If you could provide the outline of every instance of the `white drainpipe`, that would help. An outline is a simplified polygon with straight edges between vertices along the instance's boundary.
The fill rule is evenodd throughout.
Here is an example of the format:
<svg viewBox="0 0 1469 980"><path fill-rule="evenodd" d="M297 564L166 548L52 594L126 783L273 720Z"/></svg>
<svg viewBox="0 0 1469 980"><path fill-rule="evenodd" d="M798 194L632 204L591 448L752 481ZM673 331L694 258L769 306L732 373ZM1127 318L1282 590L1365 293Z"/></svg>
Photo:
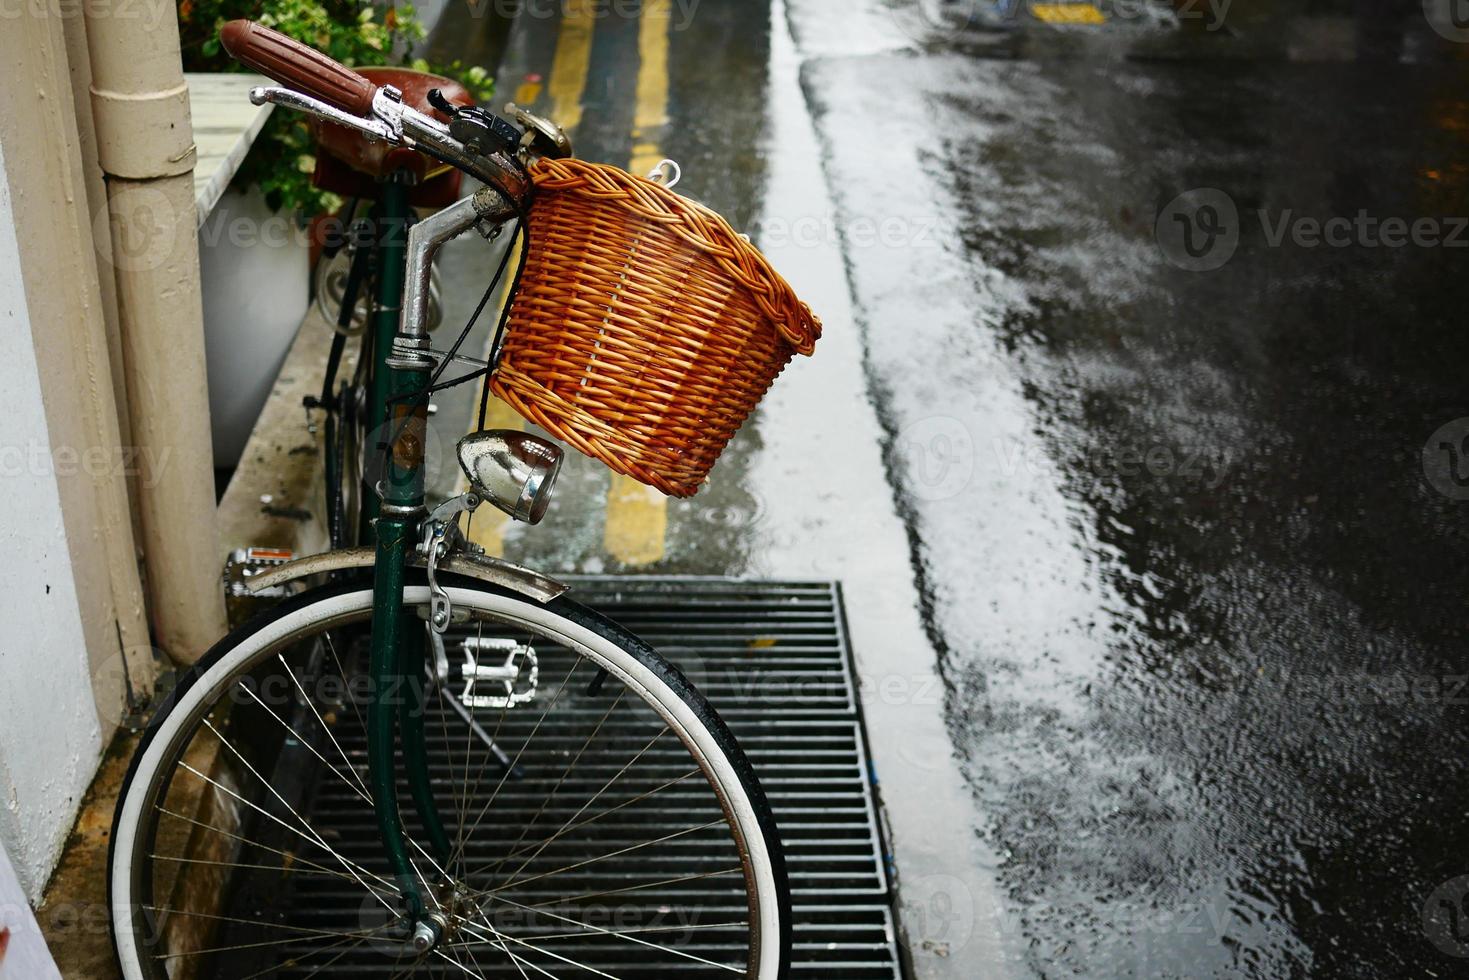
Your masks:
<svg viewBox="0 0 1469 980"><path fill-rule="evenodd" d="M188 95L182 72L175 6L172 1L142 0L121 17L117 5L85 4L98 158L106 178L131 433L143 468L137 484L154 640L175 660L191 664L224 632L224 609L218 560L213 470L192 175L195 159Z"/></svg>

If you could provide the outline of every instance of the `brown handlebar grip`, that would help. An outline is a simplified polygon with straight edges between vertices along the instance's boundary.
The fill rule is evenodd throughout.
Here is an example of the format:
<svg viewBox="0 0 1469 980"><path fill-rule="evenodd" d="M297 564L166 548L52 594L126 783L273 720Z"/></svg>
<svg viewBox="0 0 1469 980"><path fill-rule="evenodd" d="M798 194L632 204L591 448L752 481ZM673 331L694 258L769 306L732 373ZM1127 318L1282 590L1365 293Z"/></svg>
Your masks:
<svg viewBox="0 0 1469 980"><path fill-rule="evenodd" d="M369 116L377 87L366 78L311 47L249 20L240 19L227 22L220 30L220 40L227 52L237 61L283 84L357 116Z"/></svg>

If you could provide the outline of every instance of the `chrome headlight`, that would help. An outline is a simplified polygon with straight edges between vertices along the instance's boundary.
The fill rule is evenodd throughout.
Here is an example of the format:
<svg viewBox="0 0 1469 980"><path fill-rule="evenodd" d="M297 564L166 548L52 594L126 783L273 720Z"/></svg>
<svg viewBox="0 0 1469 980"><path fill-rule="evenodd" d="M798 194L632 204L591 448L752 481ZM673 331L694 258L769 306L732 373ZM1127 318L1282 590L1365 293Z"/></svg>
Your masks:
<svg viewBox="0 0 1469 980"><path fill-rule="evenodd" d="M475 492L517 520L536 525L545 514L563 458L563 451L556 444L531 434L515 430L488 430L465 436L458 444L458 456L461 467Z"/></svg>

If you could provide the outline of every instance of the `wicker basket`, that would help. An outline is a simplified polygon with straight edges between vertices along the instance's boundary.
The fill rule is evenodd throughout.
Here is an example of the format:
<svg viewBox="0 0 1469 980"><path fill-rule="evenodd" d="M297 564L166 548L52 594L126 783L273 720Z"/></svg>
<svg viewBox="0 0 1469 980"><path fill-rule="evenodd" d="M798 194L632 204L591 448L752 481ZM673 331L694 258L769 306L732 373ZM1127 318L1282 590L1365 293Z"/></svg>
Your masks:
<svg viewBox="0 0 1469 980"><path fill-rule="evenodd" d="M762 256L718 215L658 184L610 166L575 160L540 160L531 168L536 191L528 220L529 244L521 282L510 313L491 388L520 414L613 469L680 498L694 495L726 444L794 353L811 354L822 325Z"/></svg>

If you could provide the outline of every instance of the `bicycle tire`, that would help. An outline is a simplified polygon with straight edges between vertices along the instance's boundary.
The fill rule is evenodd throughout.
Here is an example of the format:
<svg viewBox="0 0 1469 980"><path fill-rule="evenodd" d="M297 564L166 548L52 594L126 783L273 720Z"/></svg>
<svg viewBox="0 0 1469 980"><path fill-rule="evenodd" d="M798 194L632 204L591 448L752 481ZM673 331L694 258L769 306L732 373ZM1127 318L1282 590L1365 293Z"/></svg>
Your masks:
<svg viewBox="0 0 1469 980"><path fill-rule="evenodd" d="M456 607L540 636L558 636L576 656L607 670L616 680L652 694L647 704L671 728L697 762L724 811L743 862L749 903L749 962L761 980L783 980L789 971L791 922L785 863L774 817L747 759L713 707L672 664L635 636L591 610L563 597L546 605L472 580L447 580ZM324 586L293 597L229 634L190 670L158 708L136 751L119 797L109 855L109 907L113 913L114 945L126 980L162 980L167 971L139 927L158 930L158 923L141 914L139 875L153 864L159 818L143 819L150 803L157 808L177 770L173 766L192 742L179 740L219 707L219 696L265 662L290 641L297 643L314 628L370 613L371 585L360 582ZM420 574L412 576L405 601L416 606L427 604L428 592ZM518 960L502 940L507 960L518 968L526 952ZM607 976L637 976L624 970Z"/></svg>

